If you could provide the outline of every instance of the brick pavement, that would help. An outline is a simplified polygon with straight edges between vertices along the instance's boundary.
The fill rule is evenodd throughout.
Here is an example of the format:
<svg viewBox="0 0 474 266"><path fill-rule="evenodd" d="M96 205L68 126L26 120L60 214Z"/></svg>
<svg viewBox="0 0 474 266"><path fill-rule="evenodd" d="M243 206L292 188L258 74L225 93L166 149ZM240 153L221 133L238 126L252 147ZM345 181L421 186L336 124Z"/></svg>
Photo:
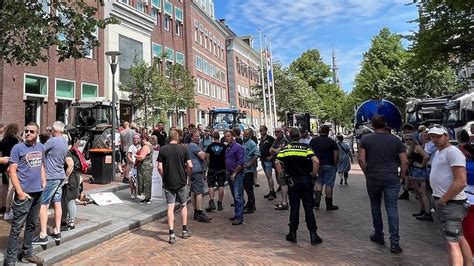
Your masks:
<svg viewBox="0 0 474 266"><path fill-rule="evenodd" d="M180 238L175 246L167 243L168 234L166 220L155 221L141 228L116 237L93 248L71 257L60 264L67 265L76 265L149 264L220 264L224 265L239 264L351 264L446 265L447 258L442 239L437 235L434 223L417 221L410 214L419 210L415 201L401 201L399 205L401 245L404 249L403 254L395 255L390 253L388 244L381 246L369 241L368 237L372 230L368 197L366 193L364 178L359 170L354 167L349 180L349 186L335 186L335 203L340 206L340 210L328 213L323 209L315 212L319 228L318 231L325 242L315 247L309 244L309 236L305 227L303 211L301 211L301 221L297 245L284 241L288 228L288 211L279 211L273 210L274 201L268 201L262 197L268 191L263 175L259 175L260 188L256 188L257 202L257 213L245 215L245 224L240 226L232 226L228 218L233 216L229 191L226 188L225 207L224 211L211 214L212 223L206 224L190 221L188 227L194 234L188 241ZM177 218L176 232L180 233L180 219ZM385 229L386 241L388 242L388 229Z"/></svg>

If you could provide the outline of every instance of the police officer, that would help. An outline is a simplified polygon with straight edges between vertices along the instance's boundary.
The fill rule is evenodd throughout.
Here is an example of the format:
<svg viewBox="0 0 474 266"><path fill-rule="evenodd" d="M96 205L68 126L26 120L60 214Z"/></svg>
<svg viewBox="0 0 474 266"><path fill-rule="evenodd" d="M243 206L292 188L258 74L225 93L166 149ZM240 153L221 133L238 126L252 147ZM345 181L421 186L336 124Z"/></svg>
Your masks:
<svg viewBox="0 0 474 266"><path fill-rule="evenodd" d="M287 175L286 178L288 186L289 201L290 207L290 215L289 232L286 237L286 240L297 244L296 232L299 224L300 199L303 203L307 227L310 233L311 244L316 245L322 243L322 240L317 233L317 229L315 217L313 211L314 206L313 189L313 183L314 177L318 173L319 165L319 161L312 150L307 144L299 143L301 135L299 128L292 128L290 131L290 138L291 142L284 148L280 151L276 158L275 167L278 175Z"/></svg>

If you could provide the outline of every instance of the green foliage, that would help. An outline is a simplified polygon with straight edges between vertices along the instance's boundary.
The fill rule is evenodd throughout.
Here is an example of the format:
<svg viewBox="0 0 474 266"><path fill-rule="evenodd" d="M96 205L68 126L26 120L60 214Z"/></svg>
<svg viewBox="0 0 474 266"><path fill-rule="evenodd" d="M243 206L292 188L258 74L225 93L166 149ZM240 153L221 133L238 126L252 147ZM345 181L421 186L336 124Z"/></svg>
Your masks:
<svg viewBox="0 0 474 266"><path fill-rule="evenodd" d="M419 23L420 29L415 35L410 37L413 42L412 50L415 52L415 61L417 66L430 65L435 65L448 62L456 66L464 65L474 60L474 34L473 30L474 26L474 2L469 0L414 0L419 9L419 18L413 22Z"/></svg>
<svg viewBox="0 0 474 266"><path fill-rule="evenodd" d="M187 69L183 66L179 64L172 64L168 72L169 78L167 79L170 90L170 94L168 100L168 105L175 108L177 111L178 109L193 108L197 106L194 100L194 90L195 86L193 77Z"/></svg>
<svg viewBox="0 0 474 266"><path fill-rule="evenodd" d="M321 84L327 83L331 75L331 71L329 66L323 62L321 55L317 49L310 49L302 54L301 56L291 63L289 67L289 71L298 77L306 81L311 87L316 88Z"/></svg>
<svg viewBox="0 0 474 266"><path fill-rule="evenodd" d="M96 0L96 6L89 6L85 0L67 1L58 1L48 0L49 9L43 6L42 1L38 0L0 0L0 53L3 59L10 63L35 65L40 61L47 61L50 57L48 53L49 46L57 46L58 61L63 61L67 58L82 58L89 49L100 46L94 32L99 28L103 29L110 23L118 24L118 20L112 18L96 19L99 7L104 5L103 0Z"/></svg>

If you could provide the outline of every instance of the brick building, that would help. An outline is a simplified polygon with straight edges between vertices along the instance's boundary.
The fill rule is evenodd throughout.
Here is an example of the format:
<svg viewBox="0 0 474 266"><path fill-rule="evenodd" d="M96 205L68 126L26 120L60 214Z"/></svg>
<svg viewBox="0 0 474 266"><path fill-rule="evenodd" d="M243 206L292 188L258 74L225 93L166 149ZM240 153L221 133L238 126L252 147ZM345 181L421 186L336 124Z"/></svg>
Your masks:
<svg viewBox="0 0 474 266"><path fill-rule="evenodd" d="M197 108L190 109L187 118L187 123L199 123L205 125L209 124L209 109L229 107L228 89L227 80L227 66L225 50L225 41L227 33L220 23L215 20L214 11L214 0L195 0L191 1L185 1L185 22L186 40L185 44L188 57L186 64L187 68L195 78L195 100L198 105Z"/></svg>
<svg viewBox="0 0 474 266"><path fill-rule="evenodd" d="M246 118L243 122L249 125L253 125L258 126L262 124L263 117L261 117L260 106L256 105L252 103L254 96L252 92L252 87L256 85L260 84L259 65L260 67L260 54L253 47L253 36L247 36L239 37L225 24L225 20L222 19L218 22L227 30L228 36L226 42L227 72L229 91L229 101L230 105L237 108L246 114Z"/></svg>
<svg viewBox="0 0 474 266"><path fill-rule="evenodd" d="M68 107L75 99L104 96L104 81L103 77L105 60L104 55L105 50L103 46L92 49L85 58L77 59L68 59L59 63L55 46L51 46L47 51L51 59L46 62L39 62L37 66L11 65L0 59L0 121L5 124L10 123L17 123L20 127L32 121L37 123L43 129L57 120L67 122ZM104 43L104 36L102 31L97 31L99 42ZM44 12L57 12L44 4ZM103 19L103 9L99 7L98 17ZM95 4L94 0L89 0L90 4Z"/></svg>

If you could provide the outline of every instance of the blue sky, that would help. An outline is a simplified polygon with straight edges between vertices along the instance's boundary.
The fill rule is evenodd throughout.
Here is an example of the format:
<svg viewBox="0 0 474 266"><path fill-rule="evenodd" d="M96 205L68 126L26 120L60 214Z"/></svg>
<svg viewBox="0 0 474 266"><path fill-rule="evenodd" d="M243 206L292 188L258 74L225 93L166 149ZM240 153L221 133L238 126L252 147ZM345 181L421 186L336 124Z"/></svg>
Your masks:
<svg viewBox="0 0 474 266"><path fill-rule="evenodd" d="M339 68L339 75L343 88L346 92L352 90L354 77L359 71L363 53L370 48L371 38L377 34L382 27L388 27L392 32L407 34L417 29L417 24L408 22L417 18L417 10L415 5L405 5L413 0L215 0L216 18L225 18L227 23L236 34L241 35L252 34L255 38L254 44L258 49L258 29L272 41L273 60L280 60L284 65L288 65L305 51L314 48L318 49L327 65L331 63L331 51L333 46L336 54L336 62Z"/></svg>

